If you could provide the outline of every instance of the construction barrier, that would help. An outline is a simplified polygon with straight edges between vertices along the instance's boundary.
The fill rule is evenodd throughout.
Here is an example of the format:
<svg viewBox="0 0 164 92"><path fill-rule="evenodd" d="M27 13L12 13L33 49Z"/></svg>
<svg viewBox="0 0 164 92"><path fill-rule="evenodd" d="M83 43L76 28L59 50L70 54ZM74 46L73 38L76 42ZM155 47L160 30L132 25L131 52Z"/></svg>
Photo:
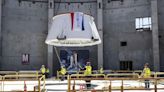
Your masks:
<svg viewBox="0 0 164 92"><path fill-rule="evenodd" d="M114 90L121 90L119 91L124 92L124 90L154 90L154 92L157 92L157 90L164 90L164 86L160 87L159 88L157 83L161 81L164 81L164 77L160 77L154 78L155 77L147 78L140 78L132 77L128 77L126 74L124 75L123 74L120 76L127 76L127 77L104 77L106 78L98 77L86 77L82 75L82 76L79 75L78 77L74 77L74 74L73 76L71 75L69 76L68 74L68 88L67 92L77 92L75 91L86 92L90 91L92 92L101 91L112 92ZM86 85L87 83L85 81L88 80L89 80L93 82L96 80L100 80L101 82L104 81L104 87L103 87L100 89L95 89L91 88L87 89L88 88L83 89L82 90L81 83L79 88L78 89L79 83L77 86L76 81L84 81ZM144 88L144 82L139 82L142 81L146 81L144 80L149 80L151 84L152 86L153 84L153 88L151 85L151 88L147 89ZM130 86L127 86L128 83L134 85ZM74 81L73 85L72 83L71 85L71 81ZM162 74L160 73L155 73L159 76L158 74ZM74 88L70 87L73 86ZM113 74L109 75L111 76ZM82 83L83 84L84 86L84 83ZM140 85L141 83L142 85ZM134 84L135 83L135 86Z"/></svg>
<svg viewBox="0 0 164 92"><path fill-rule="evenodd" d="M139 74L135 73L115 73L113 74L107 74L106 76L107 78L112 77L122 77L126 78L126 77L139 78Z"/></svg>
<svg viewBox="0 0 164 92"><path fill-rule="evenodd" d="M45 75L43 75L40 79L39 77L38 84L38 91L41 92L41 91L45 92ZM41 82L42 82L42 83L41 84Z"/></svg>
<svg viewBox="0 0 164 92"><path fill-rule="evenodd" d="M0 71L0 75L3 75L1 76L6 75L18 75L18 72L14 71Z"/></svg>
<svg viewBox="0 0 164 92"><path fill-rule="evenodd" d="M43 76L37 71L18 71L20 72L12 71L0 71L0 74L2 74L2 76L0 76L0 91L7 92L12 91L16 92L14 91L25 92L45 92L45 78L44 74ZM9 88L13 86L19 86L18 88L14 88L10 90ZM21 88L22 86L22 90ZM29 89L30 87L30 91Z"/></svg>
<svg viewBox="0 0 164 92"><path fill-rule="evenodd" d="M80 75L84 74L84 71L67 71L66 75L63 75L58 72L60 71L57 71L57 79L60 79L61 77L65 77L66 79L67 75ZM99 74L98 71L99 70L94 70L93 69L92 74ZM104 71L109 73L110 72L112 71L110 70L104 70Z"/></svg>
<svg viewBox="0 0 164 92"><path fill-rule="evenodd" d="M39 78L36 76L40 75L41 75L40 71L20 71L19 70L18 75L36 75L35 79L36 78L37 79Z"/></svg>
<svg viewBox="0 0 164 92"><path fill-rule="evenodd" d="M142 70L136 70L132 71L126 70L104 70L104 73L103 74L99 74L98 70L93 70L92 72L92 76L96 76L94 77L101 75L105 77L133 77L138 78L142 72ZM62 75L58 72L60 71L57 71L57 79L59 79L63 77L67 78L67 75L70 75L75 77L84 76L84 71L74 71L68 72L64 75ZM158 77L164 77L164 72L153 72L152 70L151 77L157 78Z"/></svg>
<svg viewBox="0 0 164 92"><path fill-rule="evenodd" d="M139 74L137 75L141 74L142 70L128 71L130 70L104 70L104 73L102 74L106 75L115 73L118 74L122 73L125 74L123 73L132 74ZM65 77L66 79L67 75L78 75L76 76L80 75L80 77L83 73L84 75L84 71L67 71L66 75L62 75L58 72L60 71L57 71L57 79L60 79L61 77ZM92 74L97 75L95 74L99 74L99 70L94 70L93 69Z"/></svg>

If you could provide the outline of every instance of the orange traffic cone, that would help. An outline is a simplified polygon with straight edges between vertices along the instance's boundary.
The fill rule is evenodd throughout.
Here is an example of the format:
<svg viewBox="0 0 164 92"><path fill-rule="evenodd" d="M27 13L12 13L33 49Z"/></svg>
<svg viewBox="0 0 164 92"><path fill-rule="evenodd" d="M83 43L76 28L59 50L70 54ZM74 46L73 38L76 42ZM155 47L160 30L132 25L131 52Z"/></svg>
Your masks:
<svg viewBox="0 0 164 92"><path fill-rule="evenodd" d="M24 92L27 92L27 88L25 80L24 83Z"/></svg>

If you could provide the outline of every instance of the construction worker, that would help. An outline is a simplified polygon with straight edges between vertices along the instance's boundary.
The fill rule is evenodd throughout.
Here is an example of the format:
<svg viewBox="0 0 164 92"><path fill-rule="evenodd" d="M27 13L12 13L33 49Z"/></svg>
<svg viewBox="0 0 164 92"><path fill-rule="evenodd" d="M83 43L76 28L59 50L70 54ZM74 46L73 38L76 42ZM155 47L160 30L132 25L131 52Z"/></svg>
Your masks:
<svg viewBox="0 0 164 92"><path fill-rule="evenodd" d="M45 76L46 70L45 65L42 65L40 70L43 76L44 74Z"/></svg>
<svg viewBox="0 0 164 92"><path fill-rule="evenodd" d="M87 76L92 74L92 65L91 67L90 62L87 62L86 66L85 67L86 70L84 71L84 75Z"/></svg>
<svg viewBox="0 0 164 92"><path fill-rule="evenodd" d="M151 76L151 72L149 66L149 64L147 62L144 66L143 72L142 72L141 76L145 78L150 78ZM148 79L146 79L145 82L145 88L149 88L150 87L150 83Z"/></svg>
<svg viewBox="0 0 164 92"><path fill-rule="evenodd" d="M66 66L61 66L61 71L60 69L59 74L61 74L62 75L61 80L64 80L65 79L65 75L67 72L66 68L64 67Z"/></svg>
<svg viewBox="0 0 164 92"><path fill-rule="evenodd" d="M86 67L85 65L86 70L84 72L84 76L85 74L86 78L90 78L92 76L90 76L92 73L92 67L90 63L91 62L87 62ZM92 80L86 80L85 79L87 88L91 88L91 86L90 81Z"/></svg>
<svg viewBox="0 0 164 92"><path fill-rule="evenodd" d="M46 68L45 77L48 78L49 78L49 70L50 69Z"/></svg>
<svg viewBox="0 0 164 92"><path fill-rule="evenodd" d="M99 73L102 74L104 73L103 67L101 66L99 70Z"/></svg>

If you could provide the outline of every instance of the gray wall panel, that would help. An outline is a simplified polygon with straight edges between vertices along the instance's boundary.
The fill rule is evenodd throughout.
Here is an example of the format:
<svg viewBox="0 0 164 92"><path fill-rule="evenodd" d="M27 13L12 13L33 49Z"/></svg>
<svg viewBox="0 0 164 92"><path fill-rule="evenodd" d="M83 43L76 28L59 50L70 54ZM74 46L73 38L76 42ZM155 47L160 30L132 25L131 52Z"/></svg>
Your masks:
<svg viewBox="0 0 164 92"><path fill-rule="evenodd" d="M17 0L3 0L2 15L2 57L0 60L0 70L9 70L14 69L12 70L27 69L39 69L41 65L47 63L47 46L44 42L46 38L47 34L48 13L47 4L46 2L37 2L34 4L31 2L22 1L20 4ZM117 1L113 1L108 3L108 0L103 0L103 16L104 54L104 69L120 69L119 61L125 60L129 60L133 61L133 69L142 69L145 62L149 62L152 69L153 67L152 40L152 31L137 32L135 29L135 17L144 17L151 16L151 9L150 0L124 0L123 2ZM54 15L68 12L79 11L92 15L95 19L97 23L97 7L96 0L79 0L75 3L68 3L73 1L69 0L65 3L66 0L61 0L62 1L59 6L59 2L55 3ZM162 71L164 71L164 62L162 62L164 59L164 38L163 40L164 32L164 28L163 24L164 18L164 0L158 0L158 10L159 28L160 40L159 38L160 46L160 66ZM97 45L92 47L76 48L71 48L77 50L85 49L90 51L90 57L92 60L93 69L97 69ZM30 53L30 65L21 65L21 53ZM54 52L54 72L59 68L57 58ZM120 46L120 41L127 41L127 46L123 47ZM79 3L83 1L92 1L89 3ZM57 1L61 1L59 0L54 0ZM57 48L60 50L61 48ZM48 0L41 0L46 1Z"/></svg>
<svg viewBox="0 0 164 92"><path fill-rule="evenodd" d="M160 55L160 59L161 63L160 61L160 67L161 71L164 71L164 61L163 63L164 59L164 25L163 27L164 21L164 1L162 0L158 0L158 18L159 24L158 22L159 26L158 25L159 29L159 41Z"/></svg>
<svg viewBox="0 0 164 92"><path fill-rule="evenodd" d="M47 3L41 3L37 2L34 4L31 2L22 1L21 3L18 3L18 0L5 0L3 8L3 16L2 22L3 20L2 29L3 27L2 32L3 36L2 45L3 50L2 53L2 61L4 62L1 62L1 70L10 70L29 69L38 69L40 68L42 64L46 64L46 49L47 51L46 44L44 43L47 33ZM30 61L29 65L22 65L21 61L22 61L21 55L24 53L26 53L30 54Z"/></svg>
<svg viewBox="0 0 164 92"><path fill-rule="evenodd" d="M105 3L104 12L104 55L105 53L104 58L106 63L104 67L107 69L120 69L120 66L119 61L133 61L133 69L141 69L144 68L139 66L143 66L145 62L153 63L152 62L152 42L151 31L143 32L137 32L135 29L135 18L138 17L145 17L150 16L150 5L148 1L146 0L124 0L124 2L117 1L115 2ZM121 41L125 41L127 42L127 46L121 47L120 44Z"/></svg>

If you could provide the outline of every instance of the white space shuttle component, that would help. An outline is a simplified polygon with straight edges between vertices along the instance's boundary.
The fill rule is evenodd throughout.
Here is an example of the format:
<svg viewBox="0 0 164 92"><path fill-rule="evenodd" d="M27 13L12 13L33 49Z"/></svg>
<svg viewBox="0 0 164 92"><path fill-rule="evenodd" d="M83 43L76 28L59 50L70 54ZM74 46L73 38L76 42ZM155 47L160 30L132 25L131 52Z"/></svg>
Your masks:
<svg viewBox="0 0 164 92"><path fill-rule="evenodd" d="M101 43L101 40L99 35L95 24L94 19L92 16L87 15L80 12L75 12L73 13L68 13L55 16L53 18L52 24L48 34L47 38L45 42L46 43L50 45L57 46L74 47L78 47L89 46L96 45Z"/></svg>

